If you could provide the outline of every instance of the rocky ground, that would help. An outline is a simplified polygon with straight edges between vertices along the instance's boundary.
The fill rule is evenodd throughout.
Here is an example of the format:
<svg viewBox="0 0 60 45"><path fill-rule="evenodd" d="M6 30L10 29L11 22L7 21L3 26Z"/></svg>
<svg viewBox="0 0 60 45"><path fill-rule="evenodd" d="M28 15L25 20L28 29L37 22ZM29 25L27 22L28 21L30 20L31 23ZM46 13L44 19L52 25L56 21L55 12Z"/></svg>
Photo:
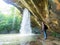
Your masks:
<svg viewBox="0 0 60 45"><path fill-rule="evenodd" d="M60 35L56 35L59 37L56 37L52 36L50 32L48 32L47 35L47 39L45 40L43 39L43 35L42 34L39 36L38 36L36 41L29 42L32 44L30 45L60 45Z"/></svg>
<svg viewBox="0 0 60 45"><path fill-rule="evenodd" d="M60 45L60 40L57 38L55 38L50 36L45 40L44 41L42 37L41 39L39 38L35 41L30 42L30 45Z"/></svg>

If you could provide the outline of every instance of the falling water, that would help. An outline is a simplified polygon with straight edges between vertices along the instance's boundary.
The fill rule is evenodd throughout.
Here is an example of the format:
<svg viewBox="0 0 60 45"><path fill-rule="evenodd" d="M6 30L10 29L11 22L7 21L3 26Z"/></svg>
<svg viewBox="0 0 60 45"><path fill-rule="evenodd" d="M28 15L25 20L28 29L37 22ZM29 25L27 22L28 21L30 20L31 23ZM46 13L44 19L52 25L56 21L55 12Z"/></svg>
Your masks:
<svg viewBox="0 0 60 45"><path fill-rule="evenodd" d="M30 12L28 11L28 9L25 8L23 12L23 18L22 18L21 29L20 29L20 35L24 35L25 36L27 35L27 36L29 35L32 34L32 30L31 30L31 24L30 24ZM20 42L20 45L25 45L27 43L27 41ZM24 40L27 40L26 38ZM29 42L28 45L29 45ZM27 34L29 34L27 35Z"/></svg>
<svg viewBox="0 0 60 45"><path fill-rule="evenodd" d="M20 34L31 34L32 33L30 21L30 11L29 13L28 9L25 8L23 12L23 17L21 25Z"/></svg>

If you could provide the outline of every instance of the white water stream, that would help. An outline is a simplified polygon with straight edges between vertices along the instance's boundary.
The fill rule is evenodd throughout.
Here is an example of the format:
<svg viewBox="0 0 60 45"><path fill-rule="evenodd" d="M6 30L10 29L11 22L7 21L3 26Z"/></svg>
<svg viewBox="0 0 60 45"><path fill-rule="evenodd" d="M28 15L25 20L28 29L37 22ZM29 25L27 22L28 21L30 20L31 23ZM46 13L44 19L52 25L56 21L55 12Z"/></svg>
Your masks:
<svg viewBox="0 0 60 45"><path fill-rule="evenodd" d="M21 25L20 34L32 34L31 26L30 21L30 11L29 13L28 9L25 8L23 12L23 16Z"/></svg>

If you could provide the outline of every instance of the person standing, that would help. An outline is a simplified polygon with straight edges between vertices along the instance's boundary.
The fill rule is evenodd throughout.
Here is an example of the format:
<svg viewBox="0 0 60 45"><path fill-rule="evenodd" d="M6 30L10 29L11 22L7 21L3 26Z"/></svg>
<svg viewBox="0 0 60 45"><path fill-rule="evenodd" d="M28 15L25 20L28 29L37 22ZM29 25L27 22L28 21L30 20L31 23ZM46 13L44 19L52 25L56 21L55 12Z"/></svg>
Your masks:
<svg viewBox="0 0 60 45"><path fill-rule="evenodd" d="M43 23L45 22L42 22L42 30L44 35L44 39L47 39L47 31L48 27Z"/></svg>

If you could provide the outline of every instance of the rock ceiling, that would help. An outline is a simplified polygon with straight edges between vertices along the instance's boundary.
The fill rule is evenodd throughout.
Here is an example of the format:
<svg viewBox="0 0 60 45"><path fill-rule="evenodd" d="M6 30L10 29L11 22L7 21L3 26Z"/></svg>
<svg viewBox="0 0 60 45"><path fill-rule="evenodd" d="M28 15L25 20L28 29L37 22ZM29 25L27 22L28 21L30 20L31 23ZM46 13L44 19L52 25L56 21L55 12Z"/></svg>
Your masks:
<svg viewBox="0 0 60 45"><path fill-rule="evenodd" d="M47 25L49 31L53 32L54 31L60 33L60 1L58 0L4 0L5 2L11 4L15 6L20 10L22 11L25 7L26 8L32 13L31 20L32 23L35 27L37 25L41 30L41 23L42 21L45 22L46 26Z"/></svg>

